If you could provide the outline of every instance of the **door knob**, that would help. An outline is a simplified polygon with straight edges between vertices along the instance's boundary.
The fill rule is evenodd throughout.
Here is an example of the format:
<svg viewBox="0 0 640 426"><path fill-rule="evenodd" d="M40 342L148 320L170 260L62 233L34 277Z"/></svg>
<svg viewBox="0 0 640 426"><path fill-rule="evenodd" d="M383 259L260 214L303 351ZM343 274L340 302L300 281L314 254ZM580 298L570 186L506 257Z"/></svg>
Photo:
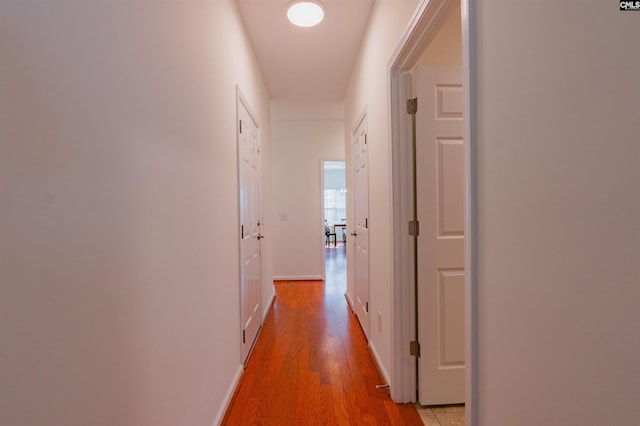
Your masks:
<svg viewBox="0 0 640 426"><path fill-rule="evenodd" d="M351 232L350 235L355 237L356 235L357 237L357 232Z"/></svg>
<svg viewBox="0 0 640 426"><path fill-rule="evenodd" d="M265 236L261 234L258 234L257 239L260 240L264 238L265 238Z"/></svg>

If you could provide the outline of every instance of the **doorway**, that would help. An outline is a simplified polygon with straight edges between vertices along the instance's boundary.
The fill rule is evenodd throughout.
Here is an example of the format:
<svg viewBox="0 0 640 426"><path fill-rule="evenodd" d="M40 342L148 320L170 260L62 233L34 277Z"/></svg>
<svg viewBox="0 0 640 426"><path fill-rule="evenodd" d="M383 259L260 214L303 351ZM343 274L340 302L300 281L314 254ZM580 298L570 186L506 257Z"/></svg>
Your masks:
<svg viewBox="0 0 640 426"><path fill-rule="evenodd" d="M369 185L368 142L367 138L368 128L367 111L365 110L357 122L352 135L353 180L354 196L354 232L349 235L353 237L354 242L353 246L354 284L353 300L350 300L352 308L358 319L368 341L370 336L369 298L370 294L369 271Z"/></svg>
<svg viewBox="0 0 640 426"><path fill-rule="evenodd" d="M347 288L346 236L346 185L345 160L322 160L323 210L323 222L325 253L324 271L325 281L325 291L330 292L344 294Z"/></svg>
<svg viewBox="0 0 640 426"><path fill-rule="evenodd" d="M394 304L394 376L391 392L395 402L416 401L416 378L418 374L418 358L406 352L407 341L416 341L419 333L418 312L425 306L417 307L417 288L413 286L419 274L414 246L417 237L406 232L407 223L417 219L414 193L419 187L406 170L413 170L414 151L410 141L417 130L407 112L407 100L416 97L412 86L414 70L426 50L440 35L441 30L453 12L459 14L458 34L460 38L460 52L462 92L456 105L464 116L462 131L464 144L453 143L455 138L446 140L448 151L461 164L455 163L461 168L462 189L454 191L462 193L464 207L459 219L464 228L463 256L464 264L461 269L457 266L441 276L447 278L453 285L456 294L464 298L461 302L455 302L455 306L463 311L462 317L455 327L464 329L464 341L455 343L455 354L464 354L465 371L464 376L464 397L468 421L474 422L474 397L475 332L473 318L475 302L473 281L475 277L473 245L475 229L472 220L474 208L471 165L473 146L470 140L473 117L471 113L471 64L469 46L469 0L433 0L421 2L390 63L391 113L393 194L394 204ZM420 226L420 231L413 233L421 235L424 227Z"/></svg>
<svg viewBox="0 0 640 426"><path fill-rule="evenodd" d="M242 335L241 344L242 362L246 363L256 340L262 324L261 287L261 241L263 237L261 230L263 219L261 206L260 149L259 124L241 91L237 87L237 138L238 160L239 190L240 257L241 261L240 270L241 329Z"/></svg>
<svg viewBox="0 0 640 426"><path fill-rule="evenodd" d="M415 68L413 75L414 90L419 106L415 114L416 120L416 200L417 221L420 225L420 232L417 237L416 270L418 342L421 348L418 360L418 401L423 405L459 404L464 402L464 381L465 367L464 344L464 238L464 187L463 154L464 150L461 71L460 66L446 66L422 65Z"/></svg>

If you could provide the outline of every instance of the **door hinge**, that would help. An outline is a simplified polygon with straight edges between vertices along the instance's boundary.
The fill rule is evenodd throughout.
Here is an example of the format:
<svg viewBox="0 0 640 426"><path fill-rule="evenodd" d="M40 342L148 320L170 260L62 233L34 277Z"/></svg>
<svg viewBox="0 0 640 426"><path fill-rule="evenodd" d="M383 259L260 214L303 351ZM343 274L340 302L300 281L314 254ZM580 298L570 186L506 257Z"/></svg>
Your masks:
<svg viewBox="0 0 640 426"><path fill-rule="evenodd" d="M244 225L241 225L241 239L245 238L244 237Z"/></svg>
<svg viewBox="0 0 640 426"><path fill-rule="evenodd" d="M365 218L365 229L368 229L368 218Z"/></svg>
<svg viewBox="0 0 640 426"><path fill-rule="evenodd" d="M367 143L367 135L365 132L364 137L364 142L366 146Z"/></svg>
<svg viewBox="0 0 640 426"><path fill-rule="evenodd" d="M369 313L369 302L366 302L365 305L365 309L366 313Z"/></svg>
<svg viewBox="0 0 640 426"><path fill-rule="evenodd" d="M410 354L411 356L420 357L420 345L418 341L411 341L410 344Z"/></svg>
<svg viewBox="0 0 640 426"><path fill-rule="evenodd" d="M415 220L416 221L413 220L409 221L409 229L408 229L410 237L411 236L419 236L419 221Z"/></svg>
<svg viewBox="0 0 640 426"><path fill-rule="evenodd" d="M413 115L417 113L418 105L418 98L414 98L412 99L407 100L407 114Z"/></svg>
<svg viewBox="0 0 640 426"><path fill-rule="evenodd" d="M242 120L239 120L239 130L240 134L242 134L243 128L242 124Z"/></svg>
<svg viewBox="0 0 640 426"><path fill-rule="evenodd" d="M242 334L242 343L245 344L246 342L246 331L247 330L243 329Z"/></svg>

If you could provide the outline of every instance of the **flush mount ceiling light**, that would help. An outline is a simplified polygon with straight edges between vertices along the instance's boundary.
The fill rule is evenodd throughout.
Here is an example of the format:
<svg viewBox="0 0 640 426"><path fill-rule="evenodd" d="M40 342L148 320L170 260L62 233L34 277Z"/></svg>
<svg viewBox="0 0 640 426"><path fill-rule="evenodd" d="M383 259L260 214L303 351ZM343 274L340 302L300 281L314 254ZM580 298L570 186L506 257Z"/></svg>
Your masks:
<svg viewBox="0 0 640 426"><path fill-rule="evenodd" d="M300 2L296 2L290 5L287 12L287 16L290 22L291 22L295 25L302 27L311 27L320 23L324 16L324 12L322 8L318 3L307 1Z"/></svg>

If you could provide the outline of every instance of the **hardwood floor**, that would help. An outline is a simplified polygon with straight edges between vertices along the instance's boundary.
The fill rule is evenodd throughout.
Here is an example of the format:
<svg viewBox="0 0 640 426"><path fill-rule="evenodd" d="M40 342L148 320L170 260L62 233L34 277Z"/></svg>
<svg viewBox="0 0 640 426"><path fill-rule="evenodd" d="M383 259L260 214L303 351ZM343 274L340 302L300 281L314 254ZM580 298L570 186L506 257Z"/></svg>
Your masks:
<svg viewBox="0 0 640 426"><path fill-rule="evenodd" d="M413 405L399 405L391 401L386 390L376 389L376 385L383 383L369 352L365 338L355 317L350 311L339 285L317 281L275 282L276 299L246 367L243 378L222 424L231 425L423 425Z"/></svg>

